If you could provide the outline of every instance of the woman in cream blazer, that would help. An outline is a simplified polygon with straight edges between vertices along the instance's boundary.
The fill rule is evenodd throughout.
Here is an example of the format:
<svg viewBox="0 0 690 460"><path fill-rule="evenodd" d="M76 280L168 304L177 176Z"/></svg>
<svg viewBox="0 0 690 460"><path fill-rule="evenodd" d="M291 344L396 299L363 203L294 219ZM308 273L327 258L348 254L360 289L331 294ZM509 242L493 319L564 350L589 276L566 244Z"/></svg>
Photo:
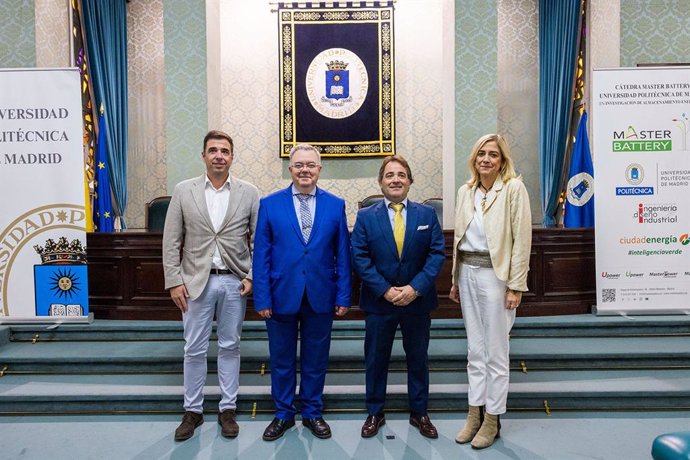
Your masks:
<svg viewBox="0 0 690 460"><path fill-rule="evenodd" d="M515 172L509 146L500 134L488 134L477 140L471 152L468 164L471 176L470 180L457 191L451 299L460 302L468 340L468 395L469 411L465 425L456 436L456 443L471 443L473 448L489 447L500 434L500 415L505 413L509 381L509 336L523 292L527 291L527 278L531 245L531 215L528 196L525 186Z"/></svg>

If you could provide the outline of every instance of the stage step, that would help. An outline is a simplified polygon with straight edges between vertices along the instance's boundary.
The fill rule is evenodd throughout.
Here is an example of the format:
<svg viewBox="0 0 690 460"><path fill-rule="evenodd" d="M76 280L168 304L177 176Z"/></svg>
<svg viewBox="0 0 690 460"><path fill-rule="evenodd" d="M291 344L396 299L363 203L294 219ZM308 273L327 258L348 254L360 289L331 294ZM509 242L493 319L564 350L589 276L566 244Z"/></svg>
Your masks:
<svg viewBox="0 0 690 460"><path fill-rule="evenodd" d="M511 342L511 368L520 370L557 369L639 369L690 368L690 349L688 338L683 336L641 337L573 337L566 339L555 337L512 337ZM53 342L13 342L0 348L0 369L5 369L5 373L67 373L86 374L95 372L104 373L159 373L182 372L183 341L134 341L76 342L57 341ZM429 350L430 367L434 369L455 370L466 368L466 339L431 339ZM329 368L334 371L362 372L364 368L363 339L347 338L332 341ZM269 370L267 341L244 341L241 346L241 369L245 372L260 372L262 368ZM401 339L396 339L390 364L392 369L405 369L405 358ZM217 345L214 341L209 348L208 365L210 370L216 369Z"/></svg>
<svg viewBox="0 0 690 460"><path fill-rule="evenodd" d="M518 317L511 332L511 337L593 337L690 336L690 316L598 317L591 315L575 315L569 316L534 317ZM0 345L8 341L17 342L92 341L182 341L182 324L178 321L119 321L97 320L90 324L61 324L57 326L25 325L0 326ZM454 320L443 319L432 321L431 338L466 338L463 321L459 319ZM334 322L333 340L364 338L364 321L339 320ZM242 341L266 340L265 322L260 321L244 321L242 337ZM215 326L212 338L215 338Z"/></svg>
<svg viewBox="0 0 690 460"><path fill-rule="evenodd" d="M690 317L603 318L584 315L572 317L519 318L511 336L511 389L508 403L510 410L592 410L690 409ZM160 412L179 412L182 399L182 328L180 322L114 321L97 321L90 325L63 325L50 329L40 326L0 326L0 414ZM429 353L431 374L430 405L434 411L465 410L467 405L466 342L461 320L433 321ZM326 409L330 411L361 411L364 407L363 321L339 321L335 323L325 398ZM239 409L246 412L272 412L268 350L264 322L246 322L243 329ZM405 360L399 336L394 345L390 369L388 407L392 410L407 410ZM219 398L216 370L217 344L213 340L209 350L206 410L214 412Z"/></svg>
<svg viewBox="0 0 690 460"><path fill-rule="evenodd" d="M512 373L508 405L509 410L557 411L568 410L642 410L647 409L690 410L690 370L662 370L650 374L637 371L573 371ZM0 414L135 413L180 412L182 397L182 375L138 374L134 375L51 375L35 376L17 375L0 378ZM364 411L364 379L362 374L342 374L332 373L328 375L324 395L324 403L326 411ZM465 411L467 406L467 388L466 373L432 373L430 391L430 411ZM245 412L271 412L270 377L242 374L238 410ZM388 384L387 411L407 411L406 373L390 373ZM215 413L220 396L215 376L209 376L205 390L205 410Z"/></svg>

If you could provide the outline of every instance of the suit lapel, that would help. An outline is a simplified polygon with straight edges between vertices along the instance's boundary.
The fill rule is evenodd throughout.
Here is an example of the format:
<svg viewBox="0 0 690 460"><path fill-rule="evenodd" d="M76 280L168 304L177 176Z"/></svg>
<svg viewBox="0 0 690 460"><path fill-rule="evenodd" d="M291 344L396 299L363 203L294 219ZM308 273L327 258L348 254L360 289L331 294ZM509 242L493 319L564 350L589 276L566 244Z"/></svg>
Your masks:
<svg viewBox="0 0 690 460"><path fill-rule="evenodd" d="M321 222L323 221L326 210L326 206L324 194L322 190L317 187L315 193L316 193L315 197L316 201L315 206L315 216L313 216L312 229L310 236L310 242L312 239L314 234L317 232Z"/></svg>
<svg viewBox="0 0 690 460"><path fill-rule="evenodd" d="M302 233L297 217L295 208L294 203L292 191L292 184L284 190L283 198L284 214L287 218L296 234L299 240L304 244Z"/></svg>
<svg viewBox="0 0 690 460"><path fill-rule="evenodd" d="M205 197L205 175L203 175L194 182L191 193L199 212L203 217L207 225L213 230L213 226L208 210L208 208Z"/></svg>
<svg viewBox="0 0 690 460"><path fill-rule="evenodd" d="M394 236L387 207L384 200L383 200L373 206L377 207L375 211L378 223L379 223L382 234L386 236L384 238L388 245L390 250L394 253L397 258L399 258Z"/></svg>
<svg viewBox="0 0 690 460"><path fill-rule="evenodd" d="M221 229L225 228L228 224L237 211L239 206L242 201L245 190L238 182L231 177L230 180L229 194L228 205L225 216L220 228Z"/></svg>
<svg viewBox="0 0 690 460"><path fill-rule="evenodd" d="M404 256L409 251L408 247L410 246L413 239L414 233L417 229L418 211L417 205L408 199L407 205L407 209L405 233L402 256Z"/></svg>
<svg viewBox="0 0 690 460"><path fill-rule="evenodd" d="M498 194L500 193L504 185L500 177L497 177L491 189L488 193L486 198L487 198L486 204L484 208L483 212L486 213L497 198Z"/></svg>

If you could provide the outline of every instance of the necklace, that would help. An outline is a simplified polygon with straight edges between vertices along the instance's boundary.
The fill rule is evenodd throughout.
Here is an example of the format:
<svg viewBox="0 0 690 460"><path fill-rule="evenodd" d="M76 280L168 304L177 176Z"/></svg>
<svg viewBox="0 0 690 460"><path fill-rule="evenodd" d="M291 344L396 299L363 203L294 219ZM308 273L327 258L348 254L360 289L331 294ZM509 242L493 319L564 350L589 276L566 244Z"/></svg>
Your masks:
<svg viewBox="0 0 690 460"><path fill-rule="evenodd" d="M486 189L480 181L479 187L480 191L484 193L482 198L481 199L480 203L482 211L483 212L484 212L486 207L487 197L489 189Z"/></svg>

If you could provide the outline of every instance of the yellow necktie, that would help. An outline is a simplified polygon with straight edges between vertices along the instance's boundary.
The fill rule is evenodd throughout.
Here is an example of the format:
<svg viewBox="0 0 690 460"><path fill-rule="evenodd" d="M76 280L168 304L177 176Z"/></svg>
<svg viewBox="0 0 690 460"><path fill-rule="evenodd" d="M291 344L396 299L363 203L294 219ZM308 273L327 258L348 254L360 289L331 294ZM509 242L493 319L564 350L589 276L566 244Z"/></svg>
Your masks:
<svg viewBox="0 0 690 460"><path fill-rule="evenodd" d="M402 210L404 206L402 203L395 204L391 203L389 206L395 211L394 220L394 226L393 230L394 234L394 238L398 252L399 257L401 257L403 246L405 231L405 227L402 215Z"/></svg>

